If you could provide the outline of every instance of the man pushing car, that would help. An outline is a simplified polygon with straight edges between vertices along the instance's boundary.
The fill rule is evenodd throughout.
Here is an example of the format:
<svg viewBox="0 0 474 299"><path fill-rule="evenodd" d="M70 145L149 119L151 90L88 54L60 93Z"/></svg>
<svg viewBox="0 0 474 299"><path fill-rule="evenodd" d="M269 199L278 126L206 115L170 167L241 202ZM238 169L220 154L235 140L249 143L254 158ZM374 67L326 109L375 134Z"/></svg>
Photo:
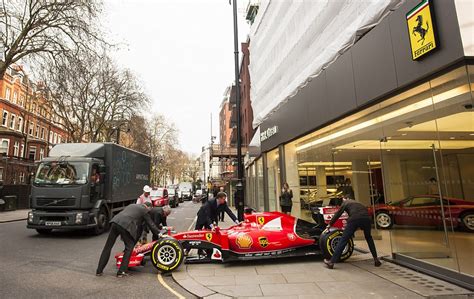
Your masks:
<svg viewBox="0 0 474 299"><path fill-rule="evenodd" d="M227 204L226 200L227 196L225 192L219 192L216 198L211 199L202 205L197 214L197 219L195 228L196 230L207 229L212 229L214 224L214 223L218 224L218 214L222 212L226 212L233 221L237 224L239 223L236 216L230 209Z"/></svg>
<svg viewBox="0 0 474 299"><path fill-rule="evenodd" d="M148 226L154 235L160 235L160 231L154 223L149 214L149 213L152 208L151 202L146 202L142 204L133 204L129 205L117 215L112 218L111 223L112 223L110 232L107 240L100 257L96 274L97 276L101 276L110 256L111 250L116 241L117 237L120 236L125 245L125 249L122 262L117 273L117 277L122 277L130 275L127 272L130 258L135 245L141 234L143 222Z"/></svg>
<svg viewBox="0 0 474 299"><path fill-rule="evenodd" d="M346 226L343 232L341 239L337 245L333 255L330 260L324 259L324 262L329 269L333 268L335 263L339 262L339 260L349 240L354 234L357 229L362 229L364 233L364 236L369 247L371 253L373 257L375 266L378 267L382 264L378 258L374 241L371 235L371 219L365 206L360 203L345 196L342 204L338 211L334 215L324 232L325 234L333 224L338 220L341 215L346 211L349 216Z"/></svg>

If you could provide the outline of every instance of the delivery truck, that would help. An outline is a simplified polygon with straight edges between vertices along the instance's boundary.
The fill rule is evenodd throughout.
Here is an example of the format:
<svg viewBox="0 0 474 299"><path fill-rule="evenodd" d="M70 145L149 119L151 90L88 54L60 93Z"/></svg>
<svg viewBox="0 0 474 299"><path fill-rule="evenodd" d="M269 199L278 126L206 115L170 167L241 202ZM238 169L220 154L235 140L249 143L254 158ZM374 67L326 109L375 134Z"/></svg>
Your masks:
<svg viewBox="0 0 474 299"><path fill-rule="evenodd" d="M48 157L39 162L36 173L32 181L30 200L30 206L32 210L28 213L27 228L36 229L39 234L46 234L54 230L88 229L96 234L100 234L109 229L110 218L128 205L135 202L137 198L142 192L143 186L149 184L150 170L150 156L134 151L113 143L69 143L55 145L51 150Z"/></svg>

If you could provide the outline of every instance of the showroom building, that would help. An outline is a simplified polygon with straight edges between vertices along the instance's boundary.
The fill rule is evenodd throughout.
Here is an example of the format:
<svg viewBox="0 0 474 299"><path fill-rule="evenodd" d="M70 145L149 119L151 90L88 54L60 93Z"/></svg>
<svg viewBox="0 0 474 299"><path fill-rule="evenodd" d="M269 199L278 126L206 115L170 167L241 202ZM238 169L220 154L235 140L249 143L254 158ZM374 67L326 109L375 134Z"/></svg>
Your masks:
<svg viewBox="0 0 474 299"><path fill-rule="evenodd" d="M279 197L283 183L287 181L294 194L292 214L303 219L311 219L310 207L331 203L340 191L350 189L353 198L374 209L375 228L381 238L378 245L390 253L395 261L471 288L474 274L474 148L474 33L473 4L465 0L403 1L329 65L302 84L292 96L278 105L258 124L261 154L247 164L247 204L261 210L279 210Z"/></svg>

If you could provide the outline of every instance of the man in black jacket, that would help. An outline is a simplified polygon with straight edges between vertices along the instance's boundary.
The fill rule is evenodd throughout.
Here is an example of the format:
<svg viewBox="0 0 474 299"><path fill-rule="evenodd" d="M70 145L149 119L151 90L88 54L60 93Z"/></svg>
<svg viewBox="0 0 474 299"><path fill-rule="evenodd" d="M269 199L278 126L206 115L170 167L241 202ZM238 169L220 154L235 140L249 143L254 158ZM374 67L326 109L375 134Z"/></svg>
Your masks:
<svg viewBox="0 0 474 299"><path fill-rule="evenodd" d="M226 193L222 192L219 192L216 198L211 199L202 205L197 214L197 219L195 228L196 230L205 229L213 229L213 223L218 223L218 214L221 212L226 212L233 221L237 224L239 223L235 214L231 211L226 202Z"/></svg>
<svg viewBox="0 0 474 299"><path fill-rule="evenodd" d="M127 271L131 255L134 247L141 234L142 223L145 222L154 234L159 235L160 231L156 226L150 216L149 213L152 208L152 203L146 202L143 204L133 204L129 205L121 212L112 218L111 223L111 229L107 240L100 257L96 275L101 276L110 256L111 250L118 236L121 236L125 246L122 262L116 276L118 277L128 276Z"/></svg>
<svg viewBox="0 0 474 299"><path fill-rule="evenodd" d="M329 229L339 218L345 211L349 216L347 223L342 236L338 243L331 260L324 259L324 262L328 268L332 269L335 263L339 261L341 255L349 240L354 234L357 229L360 228L364 231L364 236L374 259L374 263L376 267L380 267L381 263L377 256L375 244L371 234L371 219L365 206L354 200L344 197L343 202L339 210L335 213L327 227L323 233L326 233Z"/></svg>

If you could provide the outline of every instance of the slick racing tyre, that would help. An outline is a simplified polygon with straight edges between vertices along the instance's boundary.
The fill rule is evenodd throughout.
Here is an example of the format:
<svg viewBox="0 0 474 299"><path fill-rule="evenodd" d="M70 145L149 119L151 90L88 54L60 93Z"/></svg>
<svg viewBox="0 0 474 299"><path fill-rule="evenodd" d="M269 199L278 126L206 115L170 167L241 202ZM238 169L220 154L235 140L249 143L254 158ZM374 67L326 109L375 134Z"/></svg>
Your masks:
<svg viewBox="0 0 474 299"><path fill-rule="evenodd" d="M158 240L155 244L152 249L151 258L152 263L155 268L162 272L170 272L178 268L183 261L184 257L184 252L181 245L178 240L173 238L169 238L165 237Z"/></svg>
<svg viewBox="0 0 474 299"><path fill-rule="evenodd" d="M341 239L343 232L340 230L333 230L328 233L322 234L319 240L319 246L323 254L324 258L329 259L332 257L338 244ZM344 249L340 259L340 261L344 261L348 259L353 253L354 249L354 243L352 237Z"/></svg>

